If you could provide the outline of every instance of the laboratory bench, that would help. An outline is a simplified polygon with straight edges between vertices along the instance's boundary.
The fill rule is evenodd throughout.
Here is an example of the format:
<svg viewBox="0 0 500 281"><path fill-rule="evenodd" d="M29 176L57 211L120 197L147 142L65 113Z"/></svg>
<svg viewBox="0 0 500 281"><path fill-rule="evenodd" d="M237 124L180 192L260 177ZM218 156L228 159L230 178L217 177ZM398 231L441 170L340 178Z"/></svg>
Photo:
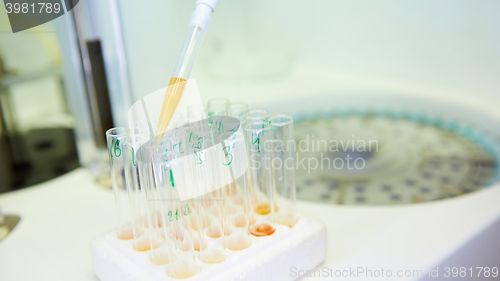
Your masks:
<svg viewBox="0 0 500 281"><path fill-rule="evenodd" d="M298 201L298 211L325 223L328 233L328 246L326 260L318 269L348 270L353 268L364 267L374 270L422 270L425 276L428 270L455 258L455 262L464 263L469 257L473 266L488 266L479 264L483 260L497 263L500 259L492 260L492 255L498 254L498 241L490 230L495 227L499 231L500 195L499 185L452 199L428 203L399 206L373 207L338 206ZM93 239L111 230L115 224L115 210L112 192L96 184L88 170L79 168L58 178L21 190L0 194L0 206L4 214L18 214L22 219L10 235L0 242L0 280L19 280L84 281L95 280L90 252L90 245ZM419 278L408 277L398 280L418 280ZM485 232L492 239L484 238Z"/></svg>

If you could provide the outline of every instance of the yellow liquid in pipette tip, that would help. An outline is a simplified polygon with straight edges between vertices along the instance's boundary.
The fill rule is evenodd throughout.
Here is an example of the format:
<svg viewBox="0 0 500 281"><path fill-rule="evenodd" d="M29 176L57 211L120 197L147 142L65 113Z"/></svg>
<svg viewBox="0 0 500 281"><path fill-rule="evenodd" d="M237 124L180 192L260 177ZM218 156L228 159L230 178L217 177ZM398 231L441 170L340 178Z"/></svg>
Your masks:
<svg viewBox="0 0 500 281"><path fill-rule="evenodd" d="M155 144L158 145L170 122L179 104L185 88L187 81L183 78L176 77L172 77L169 82L166 93L164 98L156 132Z"/></svg>

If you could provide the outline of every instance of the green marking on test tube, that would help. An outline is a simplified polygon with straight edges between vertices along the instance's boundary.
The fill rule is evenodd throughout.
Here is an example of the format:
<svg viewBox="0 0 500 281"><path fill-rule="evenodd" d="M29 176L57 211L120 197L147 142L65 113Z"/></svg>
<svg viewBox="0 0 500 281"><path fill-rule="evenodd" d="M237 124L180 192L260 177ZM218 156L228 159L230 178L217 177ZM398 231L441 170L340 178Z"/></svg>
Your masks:
<svg viewBox="0 0 500 281"><path fill-rule="evenodd" d="M113 151L114 141L113 139L111 145L109 149L110 151L110 155L112 159L113 156Z"/></svg>
<svg viewBox="0 0 500 281"><path fill-rule="evenodd" d="M173 186L175 189L175 184L172 170L170 170L170 179L172 184L172 188Z"/></svg>
<svg viewBox="0 0 500 281"><path fill-rule="evenodd" d="M116 157L120 157L122 153L122 151L120 147L119 148L120 142L119 138L118 140L116 140L114 151L114 153ZM119 155L117 155L117 151L119 151Z"/></svg>
<svg viewBox="0 0 500 281"><path fill-rule="evenodd" d="M257 143L258 151L259 153L260 151L260 135L254 142L254 134L252 134L252 144L253 146L256 142Z"/></svg>
<svg viewBox="0 0 500 281"><path fill-rule="evenodd" d="M227 148L228 148L226 152L225 150L225 156L228 157L226 156L231 156L231 161L230 159L229 163L225 164L223 163L224 166L227 166L231 164L233 160L233 155L229 153L229 152L231 148L230 146L226 146L222 149L223 151Z"/></svg>
<svg viewBox="0 0 500 281"><path fill-rule="evenodd" d="M200 161L200 163L195 163L195 165L202 164L203 163L202 160L198 154L196 150L195 152L196 157L197 156Z"/></svg>

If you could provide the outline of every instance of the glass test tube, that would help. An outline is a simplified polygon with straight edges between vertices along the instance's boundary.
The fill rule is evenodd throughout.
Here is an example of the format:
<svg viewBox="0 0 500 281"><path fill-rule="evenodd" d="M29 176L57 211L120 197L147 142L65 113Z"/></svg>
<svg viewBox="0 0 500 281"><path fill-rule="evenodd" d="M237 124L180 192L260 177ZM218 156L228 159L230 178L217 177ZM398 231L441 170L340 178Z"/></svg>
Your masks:
<svg viewBox="0 0 500 281"><path fill-rule="evenodd" d="M230 148L228 147L224 147L224 143L220 140L221 134L221 127L220 125L218 130L212 132L213 144L208 150L212 151L212 155L214 155L214 161L211 166L212 167L215 190L211 193L215 201L214 204L216 208L212 207L212 211L216 218L212 222L217 222L217 233L221 233L222 237L219 238L224 246L220 248L223 249L227 246L227 237L231 234L233 229L230 223L229 212L234 209L229 209L230 191L233 184L232 178L225 167L230 163L229 155L226 157ZM218 124L221 124L223 117L218 120ZM215 229L214 225L211 226L211 232Z"/></svg>
<svg viewBox="0 0 500 281"><path fill-rule="evenodd" d="M253 221L249 203L247 190L246 173L248 162L245 139L242 133L234 132L229 132L220 136L220 140L222 145L223 161L222 165L227 168L221 170L227 174L226 177L230 177L231 183L222 188L222 192L224 201L223 212L223 216L228 229L226 240L226 247L233 251L243 250L249 247L251 243L249 228L249 222Z"/></svg>
<svg viewBox="0 0 500 281"><path fill-rule="evenodd" d="M190 154L189 145L189 136L186 131L187 127L182 127L184 128L180 128L168 131L164 135L163 141L167 147L167 152L171 152L175 154L177 158L181 158ZM189 172L185 166L186 159L180 159L175 162L180 162L177 166L177 168L182 170L185 175L189 175ZM191 179L189 176L185 177L183 175L183 180L188 186ZM173 177L173 172L171 169L171 177ZM179 199L179 196L177 190L176 192Z"/></svg>
<svg viewBox="0 0 500 281"><path fill-rule="evenodd" d="M195 264L195 260L192 236L189 225L189 206L183 206L185 203L180 202L176 189L186 188L184 181L185 177L181 159L175 151L166 152L168 145L150 147L147 149L153 152L150 159L144 165L148 171L143 174L147 183L146 189L149 211L148 221L150 240L150 249L153 249L149 253L150 261L156 264L168 264L166 271L169 276L179 278L184 278L195 275L202 269Z"/></svg>
<svg viewBox="0 0 500 281"><path fill-rule="evenodd" d="M224 115L226 112L227 107L229 103L229 99L225 98L212 98L214 99L210 99L207 103L207 113L209 116L216 115Z"/></svg>
<svg viewBox="0 0 500 281"><path fill-rule="evenodd" d="M244 117L246 113L247 113L249 109L248 104L241 102L233 102L227 105L227 109L226 111L228 116L239 117Z"/></svg>
<svg viewBox="0 0 500 281"><path fill-rule="evenodd" d="M274 184L278 195L277 198L279 209L275 216L275 221L280 224L286 225L292 228L298 220L295 209L296 194L295 175L295 148L294 129L293 118L288 115L278 115L269 119L274 144L272 164L274 180Z"/></svg>
<svg viewBox="0 0 500 281"><path fill-rule="evenodd" d="M134 134L129 136L122 138L122 146L124 158L125 175L128 192L128 199L130 203L130 211L131 225L133 233L134 245L144 233L147 225L146 199L146 195L143 189L140 188L138 173L138 158L141 145L142 145L150 139L142 135Z"/></svg>
<svg viewBox="0 0 500 281"><path fill-rule="evenodd" d="M161 185L160 194L163 194L168 200L162 202L162 217L166 225L171 225L170 236L174 235L177 247L180 251L180 257L183 263L194 264L195 260L193 232L192 233L190 220L191 210L189 203L181 201L177 189L193 188L187 184L184 164L187 157L179 157L178 152L173 153L165 153L164 162L160 165L164 167L160 171L164 173L164 178L167 184Z"/></svg>
<svg viewBox="0 0 500 281"><path fill-rule="evenodd" d="M256 110L252 110L247 112L245 116L247 124L249 124L255 122L264 122L264 123L268 122L269 116L269 112L265 110L262 110L258 109Z"/></svg>
<svg viewBox="0 0 500 281"><path fill-rule="evenodd" d="M195 136L192 142L189 143L189 153L187 165L192 179L191 187L194 189L197 194L202 194L210 188L210 182L211 184L210 176L206 170L206 166L202 164L203 158L199 153L204 143ZM195 233L194 238L194 249L199 252L206 249L206 238L204 234L204 230L209 224L209 219L207 214L204 210L205 207L210 206L209 202L204 202L204 195L194 197L191 203L191 215L190 219L191 223L191 227ZM190 131L190 135L194 134Z"/></svg>
<svg viewBox="0 0 500 281"><path fill-rule="evenodd" d="M207 131L205 127L201 127L195 132L192 144L193 152L196 157L191 157L190 170L196 180L195 188L196 186L199 195L195 200L196 204L195 211L196 220L195 227L197 231L198 255L198 259L203 262L210 264L219 263L225 261L227 257L225 250L224 236L225 232L221 208L221 198L218 186L219 186L216 163L214 162L217 158L216 151L217 146L213 143L210 131Z"/></svg>
<svg viewBox="0 0 500 281"><path fill-rule="evenodd" d="M147 194L148 206L150 209L150 214L148 217L148 225L150 237L150 245L149 258L152 263L158 265L171 264L175 262L179 256L180 251L177 245L177 235L176 228L170 220L172 216L172 198L170 192L174 185L174 179L171 172L171 162L166 161L168 152L163 151L165 147L162 147L158 155L151 162L145 164L151 167L151 183L147 189Z"/></svg>
<svg viewBox="0 0 500 281"><path fill-rule="evenodd" d="M107 130L106 135L110 167L112 185L118 216L118 223L119 227L117 234L119 238L124 240L133 239L134 237L132 229L130 225L129 206L128 194L125 176L123 151L121 139L130 135L130 130L127 128L118 127Z"/></svg>
<svg viewBox="0 0 500 281"><path fill-rule="evenodd" d="M160 223L159 212L159 203L157 191L159 185L157 178L162 175L158 173L159 169L158 166L161 161L158 157L167 150L167 145L155 146L153 144L153 140L151 140L141 146L139 151L138 160L138 170L140 187L145 194L145 216L142 217L147 223L147 230L146 235L144 235L135 241L133 245L134 249L138 251L145 251L158 249L163 242L160 227L164 225ZM158 263L150 255L150 260L154 263Z"/></svg>
<svg viewBox="0 0 500 281"><path fill-rule="evenodd" d="M193 243L190 224L188 219L179 219L179 218L188 216L190 208L187 202L183 203L181 202L179 192L176 190L183 190L189 187L189 177L186 176L185 158L181 157L188 154L188 143L186 131L181 129L176 129L166 132L163 139L167 147L166 152L164 155L164 161L168 162L169 167L165 167L164 171L168 171L170 179L170 186L165 190L170 201L169 209L166 215L171 223L172 222L175 228L178 248L185 252L189 252L194 262ZM175 221L171 218L175 215ZM161 163L166 165L167 163Z"/></svg>
<svg viewBox="0 0 500 281"><path fill-rule="evenodd" d="M249 163L248 168L248 180L249 196L255 215L255 222L250 227L251 234L255 236L266 236L275 233L274 219L274 215L277 206L275 200L275 189L273 185L272 172L270 164L272 153L272 136L268 122L254 122L246 125L247 134L246 139Z"/></svg>

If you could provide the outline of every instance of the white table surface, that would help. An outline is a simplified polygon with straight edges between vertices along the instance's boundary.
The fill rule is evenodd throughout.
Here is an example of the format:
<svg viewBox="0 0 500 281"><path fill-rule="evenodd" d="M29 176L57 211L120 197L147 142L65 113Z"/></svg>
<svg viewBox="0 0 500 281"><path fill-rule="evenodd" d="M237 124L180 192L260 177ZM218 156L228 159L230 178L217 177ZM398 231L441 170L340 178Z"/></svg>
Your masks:
<svg viewBox="0 0 500 281"><path fill-rule="evenodd" d="M436 265L498 218L500 213L500 185L456 198L433 203L392 207L360 207L338 206L299 202L298 206L300 211L323 222L328 228L328 251L326 260L322 266L335 269L345 269L351 267L367 267L371 269L402 270L426 269ZM111 192L96 185L87 170L80 168L59 178L25 189L0 195L0 206L5 214L19 214L22 218L19 224L10 235L0 243L0 280L8 280L93 281L98 279L94 276L90 250L91 240L113 228L114 222L114 200Z"/></svg>

